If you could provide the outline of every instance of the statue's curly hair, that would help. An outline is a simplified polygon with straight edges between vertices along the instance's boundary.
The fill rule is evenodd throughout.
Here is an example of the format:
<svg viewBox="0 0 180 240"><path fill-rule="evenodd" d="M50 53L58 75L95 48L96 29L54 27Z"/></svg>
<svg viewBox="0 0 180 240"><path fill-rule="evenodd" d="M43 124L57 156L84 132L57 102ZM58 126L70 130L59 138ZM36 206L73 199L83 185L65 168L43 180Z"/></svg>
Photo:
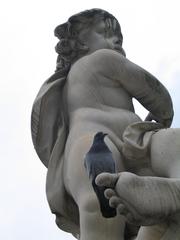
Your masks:
<svg viewBox="0 0 180 240"><path fill-rule="evenodd" d="M54 31L55 36L58 37L59 41L56 46L55 49L58 54L56 69L56 71L63 71L68 72L70 68L72 63L80 56L84 55L88 52L89 48L83 42L82 43L78 37L79 32L86 27L88 27L95 19L96 18L106 20L104 19L110 18L116 21L116 34L118 34L120 39L123 40L123 36L122 35L120 26L116 18L111 14L104 10L94 8L96 9L92 9L81 12L70 17L66 23L57 26Z"/></svg>

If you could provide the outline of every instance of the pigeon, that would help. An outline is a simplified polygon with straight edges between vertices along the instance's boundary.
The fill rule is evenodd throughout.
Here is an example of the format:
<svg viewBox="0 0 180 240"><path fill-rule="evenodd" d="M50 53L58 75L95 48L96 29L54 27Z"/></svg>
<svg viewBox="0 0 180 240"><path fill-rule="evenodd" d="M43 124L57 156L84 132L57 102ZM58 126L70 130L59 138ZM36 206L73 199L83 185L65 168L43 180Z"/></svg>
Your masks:
<svg viewBox="0 0 180 240"><path fill-rule="evenodd" d="M115 162L113 158L112 153L104 141L104 137L108 134L102 132L98 132L94 137L94 139L92 145L90 149L85 156L84 163L86 169L90 180L91 180L92 185L94 190L96 194L100 205L100 209L103 217L108 218L115 217L116 215L116 209L109 206L109 202L107 198L105 198L104 193L106 187L101 187L96 185L95 180L97 176L98 175L103 172L115 173Z"/></svg>

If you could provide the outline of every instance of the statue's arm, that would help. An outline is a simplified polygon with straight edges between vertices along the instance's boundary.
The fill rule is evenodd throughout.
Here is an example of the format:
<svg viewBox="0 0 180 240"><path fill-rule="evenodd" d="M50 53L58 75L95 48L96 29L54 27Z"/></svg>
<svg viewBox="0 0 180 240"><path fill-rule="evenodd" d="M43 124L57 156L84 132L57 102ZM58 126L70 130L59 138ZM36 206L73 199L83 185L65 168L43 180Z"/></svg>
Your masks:
<svg viewBox="0 0 180 240"><path fill-rule="evenodd" d="M119 80L122 86L130 95L138 100L150 113L145 120L154 120L162 124L166 127L170 127L172 122L174 113L173 108L172 100L168 91L160 81L151 74L145 70L125 58L121 58L119 62L121 66L118 69Z"/></svg>
<svg viewBox="0 0 180 240"><path fill-rule="evenodd" d="M166 127L170 127L170 126L172 122L174 113L173 109L173 105L171 97L168 91L161 82L152 75L146 71L142 69L142 76L143 80L147 86L148 91L147 95L143 98L142 99L137 95L135 96L139 102L143 104L150 112L147 117L146 120L154 120L161 123ZM143 86L142 84L142 88L143 90Z"/></svg>
<svg viewBox="0 0 180 240"><path fill-rule="evenodd" d="M172 121L174 112L173 111L173 106L171 98L168 90L164 87L162 83L151 74L142 68L135 64L130 61L117 52L109 49L101 50L95 52L92 56L92 60L94 68L98 63L99 67L98 68L101 75L119 82L124 89L128 92L130 96L135 98L151 113L146 120L154 120L160 123L165 127L169 127Z"/></svg>

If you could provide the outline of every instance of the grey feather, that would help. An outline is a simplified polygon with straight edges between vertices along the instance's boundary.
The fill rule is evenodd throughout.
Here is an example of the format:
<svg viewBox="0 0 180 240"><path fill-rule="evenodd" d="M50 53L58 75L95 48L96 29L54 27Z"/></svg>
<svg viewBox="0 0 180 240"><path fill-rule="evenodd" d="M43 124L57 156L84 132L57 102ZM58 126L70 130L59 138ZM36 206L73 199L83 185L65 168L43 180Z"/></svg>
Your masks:
<svg viewBox="0 0 180 240"><path fill-rule="evenodd" d="M93 142L93 143L90 149L86 155L84 160L84 164L88 174L89 178L91 179L93 188L98 198L100 205L101 211L103 216L109 218L109 217L113 217L117 214L116 213L115 209L110 207L107 199L105 198L104 193L105 187L98 187L95 182L95 178L101 173L104 172L115 173L115 162L113 158L112 153L104 141L104 137L108 134L101 133L103 132L98 132L95 136Z"/></svg>

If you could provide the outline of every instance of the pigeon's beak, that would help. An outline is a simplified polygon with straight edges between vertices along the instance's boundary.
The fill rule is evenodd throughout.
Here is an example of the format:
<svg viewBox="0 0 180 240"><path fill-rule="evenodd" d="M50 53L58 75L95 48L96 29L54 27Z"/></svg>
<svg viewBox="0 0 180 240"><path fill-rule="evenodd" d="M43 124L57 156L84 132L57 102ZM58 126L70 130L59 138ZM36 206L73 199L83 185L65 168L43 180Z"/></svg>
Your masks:
<svg viewBox="0 0 180 240"><path fill-rule="evenodd" d="M108 135L109 134L105 133L103 135L104 137Z"/></svg>

